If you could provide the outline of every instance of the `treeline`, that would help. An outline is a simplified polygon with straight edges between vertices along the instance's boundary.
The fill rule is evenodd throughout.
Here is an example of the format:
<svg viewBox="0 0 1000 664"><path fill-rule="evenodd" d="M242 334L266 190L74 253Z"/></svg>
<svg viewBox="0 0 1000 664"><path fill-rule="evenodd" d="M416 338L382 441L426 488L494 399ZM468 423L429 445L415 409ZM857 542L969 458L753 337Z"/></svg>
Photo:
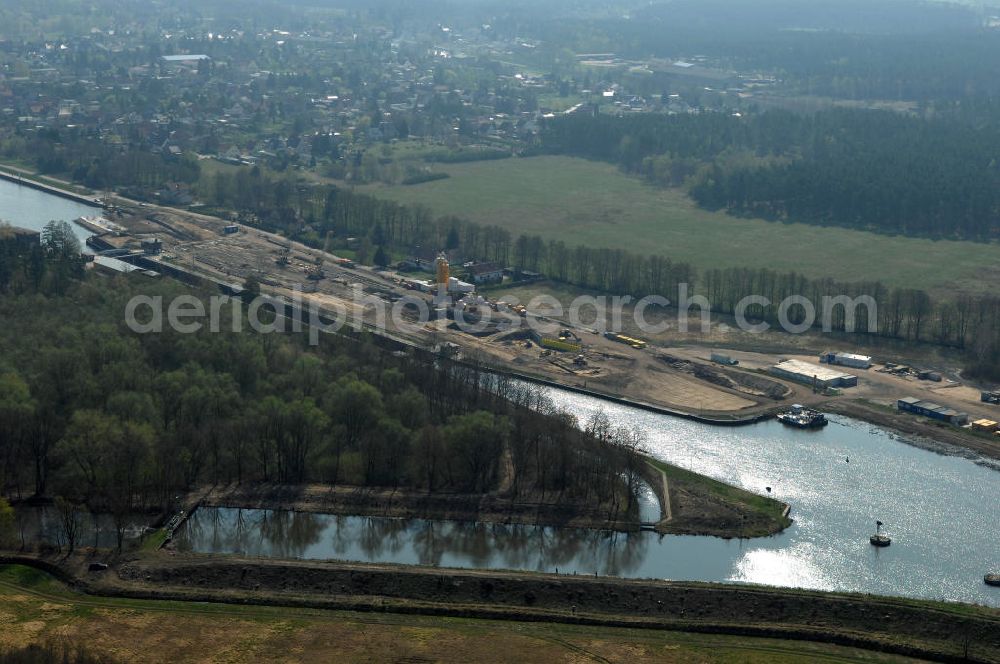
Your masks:
<svg viewBox="0 0 1000 664"><path fill-rule="evenodd" d="M546 123L541 139L546 151L611 161L662 186L687 185L693 198L703 207L776 220L787 220L918 236L984 240L1000 237L1000 170L996 157L1000 148L1000 110L993 106L990 121L966 122L951 116L922 118L881 111L836 109L805 116L776 110L742 117L716 113L676 116L646 114L623 117L576 115L556 117Z"/></svg>
<svg viewBox="0 0 1000 664"><path fill-rule="evenodd" d="M196 158L192 155L174 156L154 154L145 149L123 145L113 145L93 137L79 135L69 130L46 129L32 134L15 133L0 140L0 157L32 164L40 173L66 177L93 189L107 189L113 187L157 187L175 183L194 183L199 178L200 168Z"/></svg>
<svg viewBox="0 0 1000 664"><path fill-rule="evenodd" d="M11 227L0 219L0 293L19 293L33 291L52 293L63 293L73 281L83 275L84 262L81 253L81 245L67 222L53 221L46 225L41 234L41 242L25 246L24 241L18 239Z"/></svg>
<svg viewBox="0 0 1000 664"><path fill-rule="evenodd" d="M0 295L0 454L0 494L16 500L36 496L55 497L67 545L74 546L74 525L84 510L112 514L121 541L130 514L169 507L176 496L198 485L238 482L322 483L478 494L502 490L509 497L577 506L617 519L634 513L639 439L626 430L600 436L579 430L572 416L556 411L536 389L498 377L475 365L434 362L434 358L386 352L377 339L324 336L319 347L309 347L304 335L258 335L250 332L134 334L124 324L125 303L137 294L170 298L190 292L178 284L94 276L73 283L63 295L30 290Z"/></svg>

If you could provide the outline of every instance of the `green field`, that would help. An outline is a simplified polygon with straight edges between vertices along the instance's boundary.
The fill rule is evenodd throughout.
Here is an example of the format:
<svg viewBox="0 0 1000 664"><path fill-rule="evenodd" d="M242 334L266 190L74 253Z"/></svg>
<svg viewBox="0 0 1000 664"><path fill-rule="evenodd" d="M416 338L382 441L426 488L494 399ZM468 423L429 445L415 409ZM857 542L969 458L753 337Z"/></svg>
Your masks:
<svg viewBox="0 0 1000 664"><path fill-rule="evenodd" d="M957 286L968 291L982 291L1000 272L1000 245L892 237L844 229L736 218L699 209L682 191L656 188L621 173L614 165L566 157L536 157L434 166L452 176L448 179L410 186L369 185L358 189L401 202L423 204L439 215L455 215L483 223L500 225L516 233L529 233L574 244L620 248L636 252L661 254L703 268L752 266L794 271L813 277L831 277L850 281L879 279L891 285L941 290Z"/></svg>
<svg viewBox="0 0 1000 664"><path fill-rule="evenodd" d="M757 638L647 630L451 618L385 613L359 613L294 608L105 598L77 594L41 572L23 566L0 566L0 653L44 642L80 648L122 662L335 662L574 662L670 663L705 662L763 664L807 661L840 662L904 662L905 658L825 644Z"/></svg>

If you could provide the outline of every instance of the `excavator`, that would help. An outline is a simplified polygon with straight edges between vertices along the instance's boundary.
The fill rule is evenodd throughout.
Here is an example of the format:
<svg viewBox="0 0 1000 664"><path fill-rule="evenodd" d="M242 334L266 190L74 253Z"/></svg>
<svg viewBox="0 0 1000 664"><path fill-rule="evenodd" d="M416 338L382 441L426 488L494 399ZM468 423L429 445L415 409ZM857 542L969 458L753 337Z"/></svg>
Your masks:
<svg viewBox="0 0 1000 664"><path fill-rule="evenodd" d="M276 265L280 268L286 267L289 263L289 259L291 251L290 246L283 246L279 251L278 257L275 260Z"/></svg>
<svg viewBox="0 0 1000 664"><path fill-rule="evenodd" d="M325 276L323 268L325 256L327 255L331 243L333 232L329 231L326 236L322 252L316 256L314 266L309 272L307 276L308 280L317 281L322 280Z"/></svg>

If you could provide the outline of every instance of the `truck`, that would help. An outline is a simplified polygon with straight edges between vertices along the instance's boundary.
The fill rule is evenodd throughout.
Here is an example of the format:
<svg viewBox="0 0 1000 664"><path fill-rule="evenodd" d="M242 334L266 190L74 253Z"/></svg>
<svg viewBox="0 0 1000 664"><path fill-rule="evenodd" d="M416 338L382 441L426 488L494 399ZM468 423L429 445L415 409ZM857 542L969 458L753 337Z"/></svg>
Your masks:
<svg viewBox="0 0 1000 664"><path fill-rule="evenodd" d="M736 360L726 355L718 353L712 353L710 357L711 361L716 363L728 366L734 366L739 364L738 360Z"/></svg>

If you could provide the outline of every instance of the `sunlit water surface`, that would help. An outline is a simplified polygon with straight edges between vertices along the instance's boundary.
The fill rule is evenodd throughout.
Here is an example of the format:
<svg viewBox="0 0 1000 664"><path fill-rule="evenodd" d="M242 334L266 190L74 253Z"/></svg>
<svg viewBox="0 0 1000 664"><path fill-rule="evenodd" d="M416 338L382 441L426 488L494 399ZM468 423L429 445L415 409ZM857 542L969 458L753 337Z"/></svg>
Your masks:
<svg viewBox="0 0 1000 664"><path fill-rule="evenodd" d="M82 216L93 216L99 214L99 208L85 205L25 186L5 180L0 180L0 219L12 225L39 231L50 221L55 220L70 222L74 232L82 243L92 234L71 221Z"/></svg>
<svg viewBox="0 0 1000 664"><path fill-rule="evenodd" d="M549 390L554 401L583 420L600 408L616 423L643 429L651 452L659 458L762 494L771 486L773 496L792 505L793 526L775 537L747 540L727 540L708 537L611 534L588 530L417 520L334 516L262 510L198 509L179 535L178 546L184 550L264 556L384 562L480 568L503 568L621 576L735 582L956 600L1000 606L1000 590L983 584L984 573L1000 568L1000 473L965 458L942 455L900 442L890 433L855 420L834 416L829 426L819 431L792 430L772 421L744 427L714 427L614 404L561 390ZM867 542L878 518L893 538L893 546L878 550Z"/></svg>

